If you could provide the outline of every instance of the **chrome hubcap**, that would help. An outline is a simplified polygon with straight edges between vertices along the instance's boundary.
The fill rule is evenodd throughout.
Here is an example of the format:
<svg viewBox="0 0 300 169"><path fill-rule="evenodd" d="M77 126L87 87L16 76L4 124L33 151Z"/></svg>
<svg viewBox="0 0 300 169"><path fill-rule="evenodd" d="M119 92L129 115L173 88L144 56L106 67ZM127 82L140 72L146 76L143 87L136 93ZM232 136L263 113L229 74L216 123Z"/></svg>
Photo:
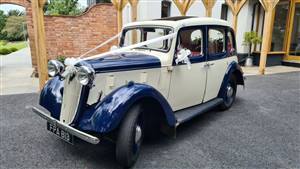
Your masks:
<svg viewBox="0 0 300 169"><path fill-rule="evenodd" d="M135 142L136 144L139 143L140 140L142 136L142 131L140 126L138 125L136 126L135 137Z"/></svg>
<svg viewBox="0 0 300 169"><path fill-rule="evenodd" d="M228 86L227 87L227 98L231 98L233 94L233 89L230 85Z"/></svg>

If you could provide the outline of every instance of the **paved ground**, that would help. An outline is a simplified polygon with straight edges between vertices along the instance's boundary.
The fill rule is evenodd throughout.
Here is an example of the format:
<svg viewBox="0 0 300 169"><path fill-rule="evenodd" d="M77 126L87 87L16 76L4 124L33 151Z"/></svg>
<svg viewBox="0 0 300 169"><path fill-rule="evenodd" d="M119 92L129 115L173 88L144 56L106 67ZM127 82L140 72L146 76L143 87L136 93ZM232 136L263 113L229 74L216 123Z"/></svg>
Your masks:
<svg viewBox="0 0 300 169"><path fill-rule="evenodd" d="M277 168L300 169L300 72L261 76L249 76L246 85L246 89L239 88L238 96L235 104L229 111L223 112L214 111L202 115L179 128L177 139L161 138L155 142L144 145L140 158L134 168L176 168L180 169L207 168L235 168L239 169L244 168L250 169ZM71 168L118 168L114 158L114 150L112 145L108 143L102 143L96 146L81 142L80 144L73 146L63 142L47 131L45 122L24 107L37 102L38 94L21 94L23 95L0 96L0 139L0 168Z"/></svg>
<svg viewBox="0 0 300 169"><path fill-rule="evenodd" d="M12 53L8 55L0 56L0 95L16 94L23 93L28 93L37 92L38 90L38 79L36 78L32 78L30 77L33 71L33 69L31 65L31 57L30 50L29 48L25 48L13 53Z"/></svg>

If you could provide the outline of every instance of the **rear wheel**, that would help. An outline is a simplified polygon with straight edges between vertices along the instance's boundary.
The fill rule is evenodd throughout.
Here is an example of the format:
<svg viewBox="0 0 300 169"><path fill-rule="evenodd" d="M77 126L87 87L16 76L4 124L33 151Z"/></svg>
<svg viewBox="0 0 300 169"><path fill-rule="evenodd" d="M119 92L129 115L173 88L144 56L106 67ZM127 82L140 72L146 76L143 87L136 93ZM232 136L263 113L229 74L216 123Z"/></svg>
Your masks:
<svg viewBox="0 0 300 169"><path fill-rule="evenodd" d="M233 104L235 100L236 96L237 86L236 79L234 75L233 74L230 78L230 79L225 89L224 93L223 102L220 106L221 111L222 110L226 110L230 108Z"/></svg>
<svg viewBox="0 0 300 169"><path fill-rule="evenodd" d="M116 146L116 158L119 164L120 164L124 167L131 167L136 161L138 157L144 134L143 124L143 120L141 110L139 106L133 106L135 107L131 108L124 120L121 123L117 139Z"/></svg>

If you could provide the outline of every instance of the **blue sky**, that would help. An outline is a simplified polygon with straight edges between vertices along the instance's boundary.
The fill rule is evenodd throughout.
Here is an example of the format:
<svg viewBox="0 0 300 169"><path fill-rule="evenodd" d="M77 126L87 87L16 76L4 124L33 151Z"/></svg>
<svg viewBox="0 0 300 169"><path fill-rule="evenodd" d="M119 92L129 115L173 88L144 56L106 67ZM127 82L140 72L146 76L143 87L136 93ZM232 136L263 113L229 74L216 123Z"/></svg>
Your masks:
<svg viewBox="0 0 300 169"><path fill-rule="evenodd" d="M9 10L13 9L17 9L21 11L24 11L25 9L24 7L16 5L8 4L1 4L0 6L0 10L3 10L6 14ZM81 6L85 7L87 3L86 1L88 0L80 0L78 1Z"/></svg>

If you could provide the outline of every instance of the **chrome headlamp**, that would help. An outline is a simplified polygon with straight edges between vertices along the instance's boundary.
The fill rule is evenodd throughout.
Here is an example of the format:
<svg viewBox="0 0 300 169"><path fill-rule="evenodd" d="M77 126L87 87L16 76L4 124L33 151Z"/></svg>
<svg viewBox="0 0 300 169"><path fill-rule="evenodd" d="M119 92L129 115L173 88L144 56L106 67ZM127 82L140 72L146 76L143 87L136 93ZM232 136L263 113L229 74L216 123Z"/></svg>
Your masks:
<svg viewBox="0 0 300 169"><path fill-rule="evenodd" d="M50 60L48 63L48 74L52 77L56 76L57 74L61 74L64 70L64 65L60 62L56 60Z"/></svg>
<svg viewBox="0 0 300 169"><path fill-rule="evenodd" d="M91 68L86 66L83 66L79 67L79 68L77 72L77 79L82 85L86 85L90 83L94 80L95 74L95 73L94 69Z"/></svg>

